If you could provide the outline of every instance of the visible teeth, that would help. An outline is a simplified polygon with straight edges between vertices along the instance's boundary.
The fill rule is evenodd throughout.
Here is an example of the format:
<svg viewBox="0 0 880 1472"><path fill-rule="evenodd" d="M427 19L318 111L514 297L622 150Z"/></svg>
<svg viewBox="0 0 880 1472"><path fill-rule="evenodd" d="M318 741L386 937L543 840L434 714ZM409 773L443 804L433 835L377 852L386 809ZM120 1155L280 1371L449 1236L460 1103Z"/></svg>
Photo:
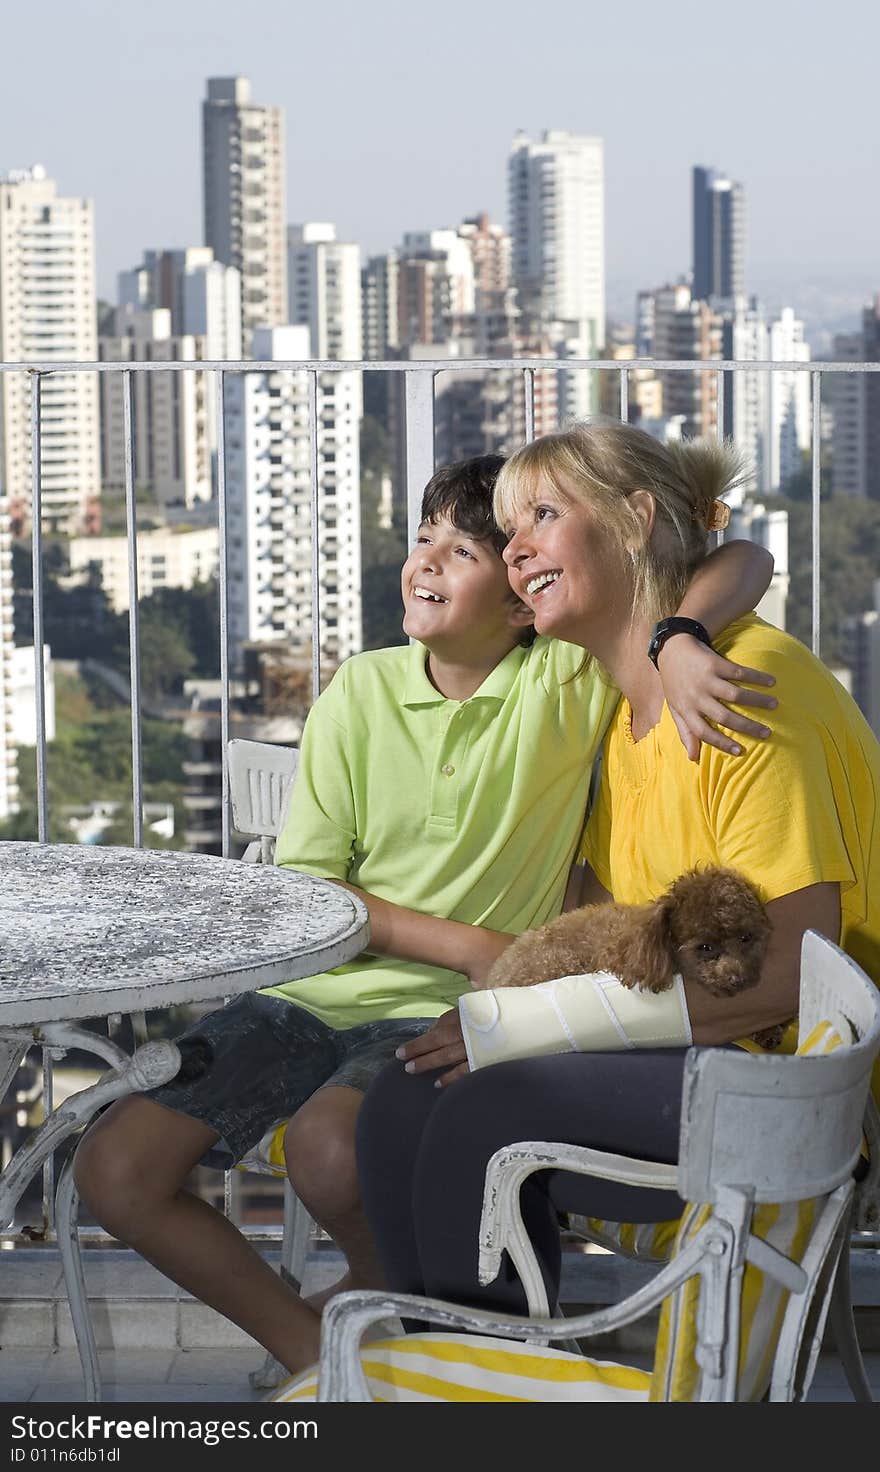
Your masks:
<svg viewBox="0 0 880 1472"><path fill-rule="evenodd" d="M530 580L526 585L526 594L532 595L543 587L557 580L562 576L561 571L556 571L543 573Z"/></svg>
<svg viewBox="0 0 880 1472"><path fill-rule="evenodd" d="M443 603L447 601L439 595L425 588L416 585L413 590L415 596L427 600Z"/></svg>

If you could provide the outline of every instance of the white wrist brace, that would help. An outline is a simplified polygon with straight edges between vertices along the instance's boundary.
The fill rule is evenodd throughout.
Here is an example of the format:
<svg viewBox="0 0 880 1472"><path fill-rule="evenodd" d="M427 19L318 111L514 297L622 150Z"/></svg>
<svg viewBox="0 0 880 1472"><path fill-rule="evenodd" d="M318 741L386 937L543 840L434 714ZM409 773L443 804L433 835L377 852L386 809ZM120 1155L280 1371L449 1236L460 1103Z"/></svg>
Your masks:
<svg viewBox="0 0 880 1472"><path fill-rule="evenodd" d="M606 971L565 977L523 988L508 987L464 993L458 1003L468 1061L472 1071L497 1062L554 1053L621 1050L642 1047L686 1047L693 1043L682 978L677 975L670 989L657 994L623 986L617 978Z"/></svg>

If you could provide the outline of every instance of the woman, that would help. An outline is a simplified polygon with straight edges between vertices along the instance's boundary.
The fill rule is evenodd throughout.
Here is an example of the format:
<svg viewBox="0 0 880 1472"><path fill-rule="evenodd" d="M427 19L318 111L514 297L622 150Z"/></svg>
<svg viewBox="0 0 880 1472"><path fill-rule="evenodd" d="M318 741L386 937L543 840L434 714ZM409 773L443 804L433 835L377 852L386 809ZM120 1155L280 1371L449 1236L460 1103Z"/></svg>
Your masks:
<svg viewBox="0 0 880 1472"><path fill-rule="evenodd" d="M713 646L737 664L761 667L776 676L780 701L770 743L743 738L743 756L733 759L704 744L696 762L687 759L664 701L658 670L646 653L656 621L672 613L718 519L719 499L740 477L736 456L722 446L694 443L665 447L629 425L580 426L535 442L508 460L496 489L496 517L511 534L505 553L512 589L534 609L536 630L580 645L597 657L623 695L605 743L602 779L584 840L582 886L569 903L647 903L696 863L737 867L759 886L774 928L759 987L722 1000L686 990L690 1032L696 1044L721 1045L790 1020L797 1009L801 937L808 926L838 941L880 982L880 747L854 703L826 668L799 643L752 615L730 624ZM520 1312L525 1298L511 1270L486 1289L477 1287L477 1235L486 1163L497 1148L520 1139L554 1139L667 1162L676 1160L684 1047L616 1053L579 1053L501 1063L469 1075L457 1010L399 1052L406 1068L394 1065L377 1080L360 1116L359 1161L366 1206L390 1287ZM616 1220L664 1220L681 1209L677 1197L554 1173L533 1177L522 1194L523 1212L554 1300L559 1272L558 1209Z"/></svg>

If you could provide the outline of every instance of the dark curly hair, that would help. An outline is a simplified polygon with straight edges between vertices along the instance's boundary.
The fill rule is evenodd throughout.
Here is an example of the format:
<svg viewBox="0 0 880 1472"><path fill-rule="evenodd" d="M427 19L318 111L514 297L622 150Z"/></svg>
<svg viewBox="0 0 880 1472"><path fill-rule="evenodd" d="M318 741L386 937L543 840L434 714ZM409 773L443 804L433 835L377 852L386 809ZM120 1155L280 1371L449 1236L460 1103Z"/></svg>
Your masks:
<svg viewBox="0 0 880 1472"><path fill-rule="evenodd" d="M432 523L444 516L461 532L478 539L491 541L500 556L509 540L496 523L493 511L493 497L497 478L506 458L498 454L487 454L449 464L437 471L427 483L421 504L421 522Z"/></svg>

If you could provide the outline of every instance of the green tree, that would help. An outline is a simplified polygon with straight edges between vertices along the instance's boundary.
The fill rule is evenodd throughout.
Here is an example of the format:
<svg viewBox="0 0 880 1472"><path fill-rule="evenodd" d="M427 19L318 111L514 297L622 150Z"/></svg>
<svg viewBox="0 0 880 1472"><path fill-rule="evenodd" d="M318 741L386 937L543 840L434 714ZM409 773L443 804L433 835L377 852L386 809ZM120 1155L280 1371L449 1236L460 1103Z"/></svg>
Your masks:
<svg viewBox="0 0 880 1472"><path fill-rule="evenodd" d="M820 527L821 571L821 655L826 662L835 663L843 658L845 648L844 621L873 607L873 583L880 575L880 503L834 496L822 501ZM790 582L786 621L788 630L809 646L812 638L812 508L806 500L780 497L767 499L770 509L786 509L789 517L789 556Z"/></svg>
<svg viewBox="0 0 880 1472"><path fill-rule="evenodd" d="M810 450L802 451L799 468L781 485L780 495L787 500L810 502L812 498L812 456ZM820 484L822 500L830 499L833 494L833 465L830 446L826 444L822 447L820 459Z"/></svg>
<svg viewBox="0 0 880 1472"><path fill-rule="evenodd" d="M148 599L141 610L140 629L140 666L141 684L144 695L152 699L181 692L184 679L193 672L196 661L184 631L170 623L159 610L149 609ZM124 672L128 673L127 649Z"/></svg>
<svg viewBox="0 0 880 1472"><path fill-rule="evenodd" d="M64 570L63 552L58 543L48 543L43 562L43 623L45 639L55 658L78 659L88 656L101 660L110 659L111 651L127 639L127 617L114 613L103 589L97 568L91 568L84 582L69 589L62 588L57 579ZM20 646L33 644L33 590L32 563L28 550L21 543L13 546L13 598L16 643Z"/></svg>
<svg viewBox="0 0 880 1472"><path fill-rule="evenodd" d="M196 584L190 589L161 589L138 603L142 685L145 695L154 698L179 692L184 679L193 673L208 679L219 675L219 586L216 580ZM115 614L102 587L98 566L91 566L83 582L67 589L60 584L67 563L60 543L47 543L43 561L43 618L45 638L56 658L81 660L89 657L129 678L130 642L128 613ZM32 561L25 545L13 547L14 608L16 636L19 646L33 643Z"/></svg>
<svg viewBox="0 0 880 1472"><path fill-rule="evenodd" d="M47 747L47 778L49 813L49 836L52 841L70 841L71 833L61 812L64 807L85 805L97 799L120 802L123 806L104 842L131 843L131 813L132 779L131 727L129 711L116 707L105 712L89 704L83 682L60 674L57 683L57 714L56 737ZM187 751L187 740L178 724L147 719L142 722L143 800L175 803L175 832L182 831L181 791L183 762ZM37 837L37 792L35 751L21 747L18 759L21 810L0 826L0 839L32 839ZM163 846L165 841L152 834L150 846Z"/></svg>
<svg viewBox="0 0 880 1472"><path fill-rule="evenodd" d="M170 588L158 590L140 604L142 621L147 628L163 623L177 630L185 642L192 656L192 667L189 673L204 678L219 678L219 581L196 582L190 589Z"/></svg>

